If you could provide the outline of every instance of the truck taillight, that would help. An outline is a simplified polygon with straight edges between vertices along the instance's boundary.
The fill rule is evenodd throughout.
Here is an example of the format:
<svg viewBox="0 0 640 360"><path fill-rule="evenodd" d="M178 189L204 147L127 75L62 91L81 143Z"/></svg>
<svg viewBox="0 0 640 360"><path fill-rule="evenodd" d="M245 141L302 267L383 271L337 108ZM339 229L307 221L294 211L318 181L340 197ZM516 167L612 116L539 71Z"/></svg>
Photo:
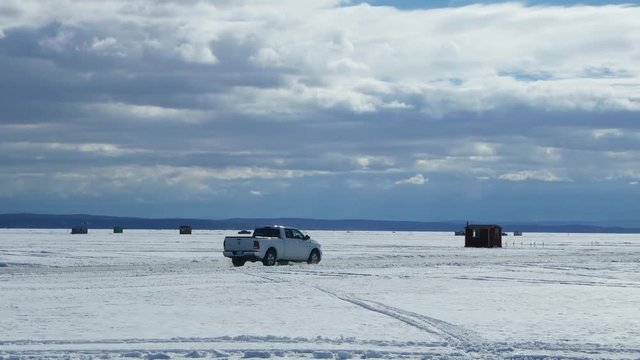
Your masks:
<svg viewBox="0 0 640 360"><path fill-rule="evenodd" d="M255 241L254 240L253 245L254 250L258 250L260 249L260 245L259 241Z"/></svg>

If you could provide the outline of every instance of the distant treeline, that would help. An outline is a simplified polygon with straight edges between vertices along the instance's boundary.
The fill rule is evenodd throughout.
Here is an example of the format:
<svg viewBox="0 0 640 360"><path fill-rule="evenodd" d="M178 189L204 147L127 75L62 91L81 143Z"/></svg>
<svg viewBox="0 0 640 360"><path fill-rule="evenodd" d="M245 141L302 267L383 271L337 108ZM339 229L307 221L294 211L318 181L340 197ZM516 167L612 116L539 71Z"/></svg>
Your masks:
<svg viewBox="0 0 640 360"><path fill-rule="evenodd" d="M218 220L183 218L163 218L157 219L145 218L90 215L81 214L65 215L33 214L23 213L19 214L0 214L0 228L70 228L84 223L89 228L101 229L112 228L117 226L127 229L177 229L182 225L188 225L195 229L224 230L252 229L259 226L279 224L295 227L305 230L344 230L377 231L458 231L464 228L465 222L458 221L440 222L393 221L371 220L332 220L289 218L239 218ZM497 221L505 231L573 233L640 233L640 227L631 227L596 225L585 223L514 223Z"/></svg>

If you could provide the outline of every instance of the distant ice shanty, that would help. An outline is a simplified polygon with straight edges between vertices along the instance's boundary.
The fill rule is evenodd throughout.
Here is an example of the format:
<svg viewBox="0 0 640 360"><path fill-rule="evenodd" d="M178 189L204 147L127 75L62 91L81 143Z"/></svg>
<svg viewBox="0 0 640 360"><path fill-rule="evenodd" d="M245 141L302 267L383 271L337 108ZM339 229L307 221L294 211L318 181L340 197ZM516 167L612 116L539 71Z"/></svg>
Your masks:
<svg viewBox="0 0 640 360"><path fill-rule="evenodd" d="M192 227L187 225L183 225L179 227L179 233L182 234L192 234Z"/></svg>
<svg viewBox="0 0 640 360"><path fill-rule="evenodd" d="M465 247L483 247L487 248L496 247L502 247L502 227L495 224L468 224L465 228Z"/></svg>
<svg viewBox="0 0 640 360"><path fill-rule="evenodd" d="M88 234L88 228L86 225L86 223L82 223L84 224L72 227L71 232L71 234Z"/></svg>
<svg viewBox="0 0 640 360"><path fill-rule="evenodd" d="M117 226L116 225L113 229L113 233L118 234L122 234L123 232L123 227Z"/></svg>

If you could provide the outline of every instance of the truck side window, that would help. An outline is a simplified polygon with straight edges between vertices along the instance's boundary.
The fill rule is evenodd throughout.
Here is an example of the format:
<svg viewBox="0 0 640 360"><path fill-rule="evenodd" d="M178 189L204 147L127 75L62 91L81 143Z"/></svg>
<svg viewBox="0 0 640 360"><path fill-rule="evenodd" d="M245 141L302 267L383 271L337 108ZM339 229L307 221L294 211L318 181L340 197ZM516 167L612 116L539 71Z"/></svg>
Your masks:
<svg viewBox="0 0 640 360"><path fill-rule="evenodd" d="M285 229L285 237L288 238L294 238L294 231L291 229Z"/></svg>
<svg viewBox="0 0 640 360"><path fill-rule="evenodd" d="M293 231L293 237L297 239L303 239L304 237L300 231L294 230Z"/></svg>

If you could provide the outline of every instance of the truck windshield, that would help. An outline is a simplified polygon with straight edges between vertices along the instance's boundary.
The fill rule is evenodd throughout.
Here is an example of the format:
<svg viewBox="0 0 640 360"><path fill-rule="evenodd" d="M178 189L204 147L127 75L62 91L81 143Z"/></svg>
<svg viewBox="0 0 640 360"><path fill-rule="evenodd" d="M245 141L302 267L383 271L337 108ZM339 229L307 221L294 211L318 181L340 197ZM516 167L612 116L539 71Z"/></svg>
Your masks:
<svg viewBox="0 0 640 360"><path fill-rule="evenodd" d="M253 236L256 237L272 237L279 238L280 234L280 233L279 229L275 228L258 228L254 230L254 232Z"/></svg>

